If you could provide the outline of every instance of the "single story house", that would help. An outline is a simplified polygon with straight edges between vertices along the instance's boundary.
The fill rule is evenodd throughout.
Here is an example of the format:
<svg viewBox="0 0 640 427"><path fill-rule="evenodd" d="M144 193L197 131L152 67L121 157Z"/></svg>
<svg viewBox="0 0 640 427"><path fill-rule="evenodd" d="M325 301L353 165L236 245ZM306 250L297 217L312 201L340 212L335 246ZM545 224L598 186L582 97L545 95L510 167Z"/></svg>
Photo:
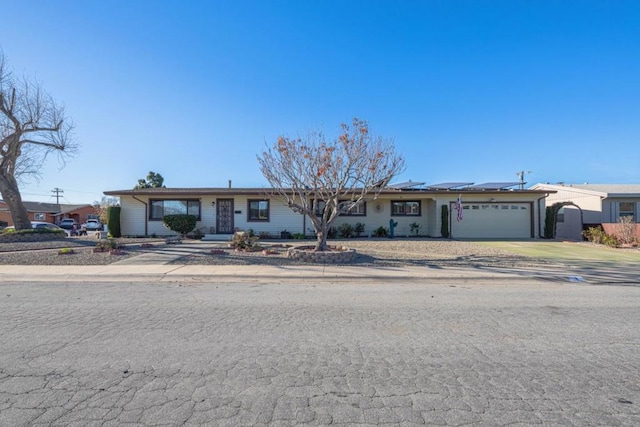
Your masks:
<svg viewBox="0 0 640 427"><path fill-rule="evenodd" d="M76 219L80 223L84 223L89 218L97 218L95 208L90 204L79 205L73 204L62 204L38 202L23 201L28 213L28 216L31 221L42 221L57 224L63 219L70 218ZM0 200L0 226L4 227L14 225L8 206L5 201Z"/></svg>
<svg viewBox="0 0 640 427"><path fill-rule="evenodd" d="M582 230L591 227L601 225L607 230L613 230L620 217L631 217L632 221L637 223L640 217L640 184L569 184L559 183L557 184L535 184L531 189L550 192L547 201L547 206L551 206L556 203L568 203L558 211L556 230L556 238L582 240Z"/></svg>
<svg viewBox="0 0 640 427"><path fill-rule="evenodd" d="M422 183L408 182L387 187L374 199L373 195L349 213L340 216L332 226L364 224L364 236L369 236L379 227L388 228L391 219L398 224L394 228L396 236L409 236L417 223L421 236L441 237L442 207L446 205L451 238L533 238L541 236L544 222L545 199L549 191L512 188L521 183L492 183L477 185L470 183L445 183L426 186ZM277 238L283 232L313 235L312 221L306 216L292 211L281 197L275 195L267 188L229 188L154 188L105 191L105 195L119 197L121 209L121 235L142 236L174 234L163 225L162 217L169 213L193 214L198 218L197 227L206 235L227 236L238 230L252 230L257 234L264 233ZM459 199L463 217L458 220L456 207Z"/></svg>

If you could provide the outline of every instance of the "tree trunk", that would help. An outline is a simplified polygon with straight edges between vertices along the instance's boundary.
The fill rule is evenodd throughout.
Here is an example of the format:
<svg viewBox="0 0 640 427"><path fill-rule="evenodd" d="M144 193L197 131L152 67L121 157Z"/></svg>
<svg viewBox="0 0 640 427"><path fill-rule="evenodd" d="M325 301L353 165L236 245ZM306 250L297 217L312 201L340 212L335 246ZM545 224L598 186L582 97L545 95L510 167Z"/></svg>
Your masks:
<svg viewBox="0 0 640 427"><path fill-rule="evenodd" d="M22 201L17 182L14 178L0 175L0 193L3 199L7 204L16 230L29 229L31 228L31 222L28 216L28 213Z"/></svg>
<svg viewBox="0 0 640 427"><path fill-rule="evenodd" d="M316 251L324 251L328 250L328 247L326 242L327 238L327 230L322 230L317 232L317 238L316 247L313 249Z"/></svg>

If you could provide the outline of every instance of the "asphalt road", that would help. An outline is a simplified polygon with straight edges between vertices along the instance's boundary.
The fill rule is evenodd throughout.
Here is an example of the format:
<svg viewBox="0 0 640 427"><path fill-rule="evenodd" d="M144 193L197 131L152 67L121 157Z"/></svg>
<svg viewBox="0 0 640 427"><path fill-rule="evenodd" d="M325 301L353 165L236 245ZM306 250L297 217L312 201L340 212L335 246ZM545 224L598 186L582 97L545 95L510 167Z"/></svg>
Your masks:
<svg viewBox="0 0 640 427"><path fill-rule="evenodd" d="M503 283L484 285L445 283L395 283L386 284L338 284L90 283L0 283L0 426L43 425L113 426L130 425L415 425L640 425L640 288L632 286L597 286L581 283Z"/></svg>

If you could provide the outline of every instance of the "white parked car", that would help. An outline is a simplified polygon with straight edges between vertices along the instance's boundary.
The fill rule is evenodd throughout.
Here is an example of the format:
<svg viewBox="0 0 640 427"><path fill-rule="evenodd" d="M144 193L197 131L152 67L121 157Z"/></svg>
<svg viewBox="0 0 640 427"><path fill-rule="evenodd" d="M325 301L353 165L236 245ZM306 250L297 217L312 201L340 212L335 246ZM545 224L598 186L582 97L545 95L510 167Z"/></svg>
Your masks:
<svg viewBox="0 0 640 427"><path fill-rule="evenodd" d="M86 231L101 231L102 229L102 225L99 220L95 219L88 219L85 224L82 225L82 229Z"/></svg>

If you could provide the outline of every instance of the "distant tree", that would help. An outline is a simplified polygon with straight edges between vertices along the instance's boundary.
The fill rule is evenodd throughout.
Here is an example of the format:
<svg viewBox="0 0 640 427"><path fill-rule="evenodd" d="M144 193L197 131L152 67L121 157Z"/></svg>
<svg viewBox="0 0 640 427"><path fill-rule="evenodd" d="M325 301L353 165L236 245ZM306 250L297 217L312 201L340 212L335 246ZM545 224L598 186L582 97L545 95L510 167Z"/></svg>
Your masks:
<svg viewBox="0 0 640 427"><path fill-rule="evenodd" d="M158 173L150 171L147 175L146 179L139 179L137 184L133 189L156 188L165 188L164 184L164 178Z"/></svg>
<svg viewBox="0 0 640 427"><path fill-rule="evenodd" d="M107 223L107 211L110 206L119 206L119 199L114 197L103 196L100 201L94 201L92 205L97 215L99 215L100 221L103 225Z"/></svg>
<svg viewBox="0 0 640 427"><path fill-rule="evenodd" d="M330 226L340 213L347 213L363 203L366 196L370 194L375 198L394 176L404 169L404 159L397 153L391 140L373 136L366 121L354 118L351 124L342 124L340 133L337 138L328 141L322 132L311 132L303 138L292 138L280 136L272 148L267 148L258 159L262 173L277 194L286 200L289 207L294 211L309 216L317 237L315 251L321 251L329 249L326 242Z"/></svg>
<svg viewBox="0 0 640 427"><path fill-rule="evenodd" d="M14 77L0 49L0 193L7 204L16 229L30 229L31 224L18 187L18 182L34 178L39 179L41 167L49 154L56 152L62 160L75 152L77 148L71 136L73 125L66 115L63 107L57 104L53 97L44 91L40 83L34 79Z"/></svg>

